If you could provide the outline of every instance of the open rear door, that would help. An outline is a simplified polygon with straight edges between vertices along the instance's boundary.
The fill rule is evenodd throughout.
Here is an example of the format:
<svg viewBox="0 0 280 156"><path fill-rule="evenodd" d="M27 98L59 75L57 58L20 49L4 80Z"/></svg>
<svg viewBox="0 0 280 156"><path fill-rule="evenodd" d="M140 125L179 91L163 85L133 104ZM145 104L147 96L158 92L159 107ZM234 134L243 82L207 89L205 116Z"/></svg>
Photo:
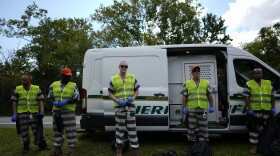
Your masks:
<svg viewBox="0 0 280 156"><path fill-rule="evenodd" d="M215 112L213 113L208 113L208 122L218 122L218 101L217 82L217 74L216 57L213 55L208 55L198 56L200 55L195 56L191 55L193 56L188 56L183 59L183 63L182 63L184 71L183 72L184 77L183 75L184 82L189 79L192 79L191 68L192 66L197 65L200 67L201 71L201 79L205 79L209 81L209 86L211 87L213 99L213 103L215 108Z"/></svg>

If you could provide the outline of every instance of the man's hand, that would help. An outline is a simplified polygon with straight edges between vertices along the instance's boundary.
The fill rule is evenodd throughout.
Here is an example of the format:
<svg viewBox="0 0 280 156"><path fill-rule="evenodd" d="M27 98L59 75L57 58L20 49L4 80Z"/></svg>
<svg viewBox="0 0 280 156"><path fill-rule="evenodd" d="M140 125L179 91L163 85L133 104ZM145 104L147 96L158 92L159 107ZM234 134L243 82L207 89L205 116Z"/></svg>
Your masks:
<svg viewBox="0 0 280 156"><path fill-rule="evenodd" d="M247 113L249 116L253 116L254 115L254 111L252 109L248 109Z"/></svg>
<svg viewBox="0 0 280 156"><path fill-rule="evenodd" d="M13 114L11 118L12 123L13 122L17 122L16 121L18 117L17 114Z"/></svg>
<svg viewBox="0 0 280 156"><path fill-rule="evenodd" d="M58 107L58 103L61 101L53 101L52 104L57 107Z"/></svg>
<svg viewBox="0 0 280 156"><path fill-rule="evenodd" d="M59 102L59 107L62 107L66 105L67 103L68 105L68 100L63 100Z"/></svg>
<svg viewBox="0 0 280 156"><path fill-rule="evenodd" d="M121 106L125 106L126 105L126 101L124 100L118 100L118 104Z"/></svg>
<svg viewBox="0 0 280 156"><path fill-rule="evenodd" d="M130 103L134 101L134 98L132 97L128 97L127 101Z"/></svg>
<svg viewBox="0 0 280 156"><path fill-rule="evenodd" d="M188 114L188 112L187 108L183 108L183 114L186 115Z"/></svg>
<svg viewBox="0 0 280 156"><path fill-rule="evenodd" d="M209 111L209 113L213 113L214 111L214 106L210 106Z"/></svg>
<svg viewBox="0 0 280 156"><path fill-rule="evenodd" d="M271 114L274 115L275 115L276 111L275 108L271 108Z"/></svg>

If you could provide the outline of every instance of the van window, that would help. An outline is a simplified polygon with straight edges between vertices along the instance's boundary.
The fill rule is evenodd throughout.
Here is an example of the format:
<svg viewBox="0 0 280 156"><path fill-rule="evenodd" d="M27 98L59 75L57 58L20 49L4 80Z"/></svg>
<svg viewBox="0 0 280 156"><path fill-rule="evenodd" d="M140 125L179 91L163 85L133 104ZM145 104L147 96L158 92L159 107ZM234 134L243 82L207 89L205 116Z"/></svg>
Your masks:
<svg viewBox="0 0 280 156"><path fill-rule="evenodd" d="M279 77L268 69L259 63L253 60L241 59L235 59L234 61L234 65L236 77L236 81L237 83L240 87L244 87L247 81L252 79L251 71L256 67L258 67L262 69L263 73L263 79L270 80L275 90L278 91L279 89Z"/></svg>

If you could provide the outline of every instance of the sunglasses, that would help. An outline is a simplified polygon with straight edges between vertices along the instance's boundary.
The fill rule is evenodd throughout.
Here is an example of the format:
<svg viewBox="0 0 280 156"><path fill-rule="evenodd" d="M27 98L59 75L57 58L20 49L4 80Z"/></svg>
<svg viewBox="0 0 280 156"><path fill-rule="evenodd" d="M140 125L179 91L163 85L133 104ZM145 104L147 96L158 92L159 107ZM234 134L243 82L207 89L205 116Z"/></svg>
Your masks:
<svg viewBox="0 0 280 156"><path fill-rule="evenodd" d="M193 72L200 72L199 68L198 70L194 70Z"/></svg>
<svg viewBox="0 0 280 156"><path fill-rule="evenodd" d="M122 65L119 67L124 68L128 68L128 66Z"/></svg>

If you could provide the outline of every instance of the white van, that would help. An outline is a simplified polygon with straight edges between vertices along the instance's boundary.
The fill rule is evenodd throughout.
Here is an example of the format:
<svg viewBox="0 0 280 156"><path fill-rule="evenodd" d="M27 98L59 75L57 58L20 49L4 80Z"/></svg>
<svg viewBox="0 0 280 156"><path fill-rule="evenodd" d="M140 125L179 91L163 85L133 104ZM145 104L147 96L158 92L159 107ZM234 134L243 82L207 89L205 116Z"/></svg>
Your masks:
<svg viewBox="0 0 280 156"><path fill-rule="evenodd" d="M280 82L280 74L275 70L251 54L243 50L225 45L195 44L186 44L184 45L170 45L117 48L89 49L86 53L84 59L84 63L82 85L83 89L82 98L83 102L82 107L82 116L80 123L82 129L91 130L96 130L101 129L107 131L115 131L114 103L108 96L108 88L111 76L119 73L118 65L120 61L127 61L129 66L128 73L134 73L140 85L139 95L136 100L137 115L136 119L138 131L171 131L182 132L187 130L184 124L185 117L182 112L181 100L182 96L180 92L186 80L191 78L190 68L194 65L200 66L201 70L201 78L209 80L209 83L212 88L212 93L214 101L215 113L208 114L209 132L222 133L243 132L247 132L245 120L246 118L246 109L242 93L245 82L251 79L250 70L254 67L259 67L263 69L263 78L271 80L274 88L277 92L276 97L276 111L279 112Z"/></svg>

